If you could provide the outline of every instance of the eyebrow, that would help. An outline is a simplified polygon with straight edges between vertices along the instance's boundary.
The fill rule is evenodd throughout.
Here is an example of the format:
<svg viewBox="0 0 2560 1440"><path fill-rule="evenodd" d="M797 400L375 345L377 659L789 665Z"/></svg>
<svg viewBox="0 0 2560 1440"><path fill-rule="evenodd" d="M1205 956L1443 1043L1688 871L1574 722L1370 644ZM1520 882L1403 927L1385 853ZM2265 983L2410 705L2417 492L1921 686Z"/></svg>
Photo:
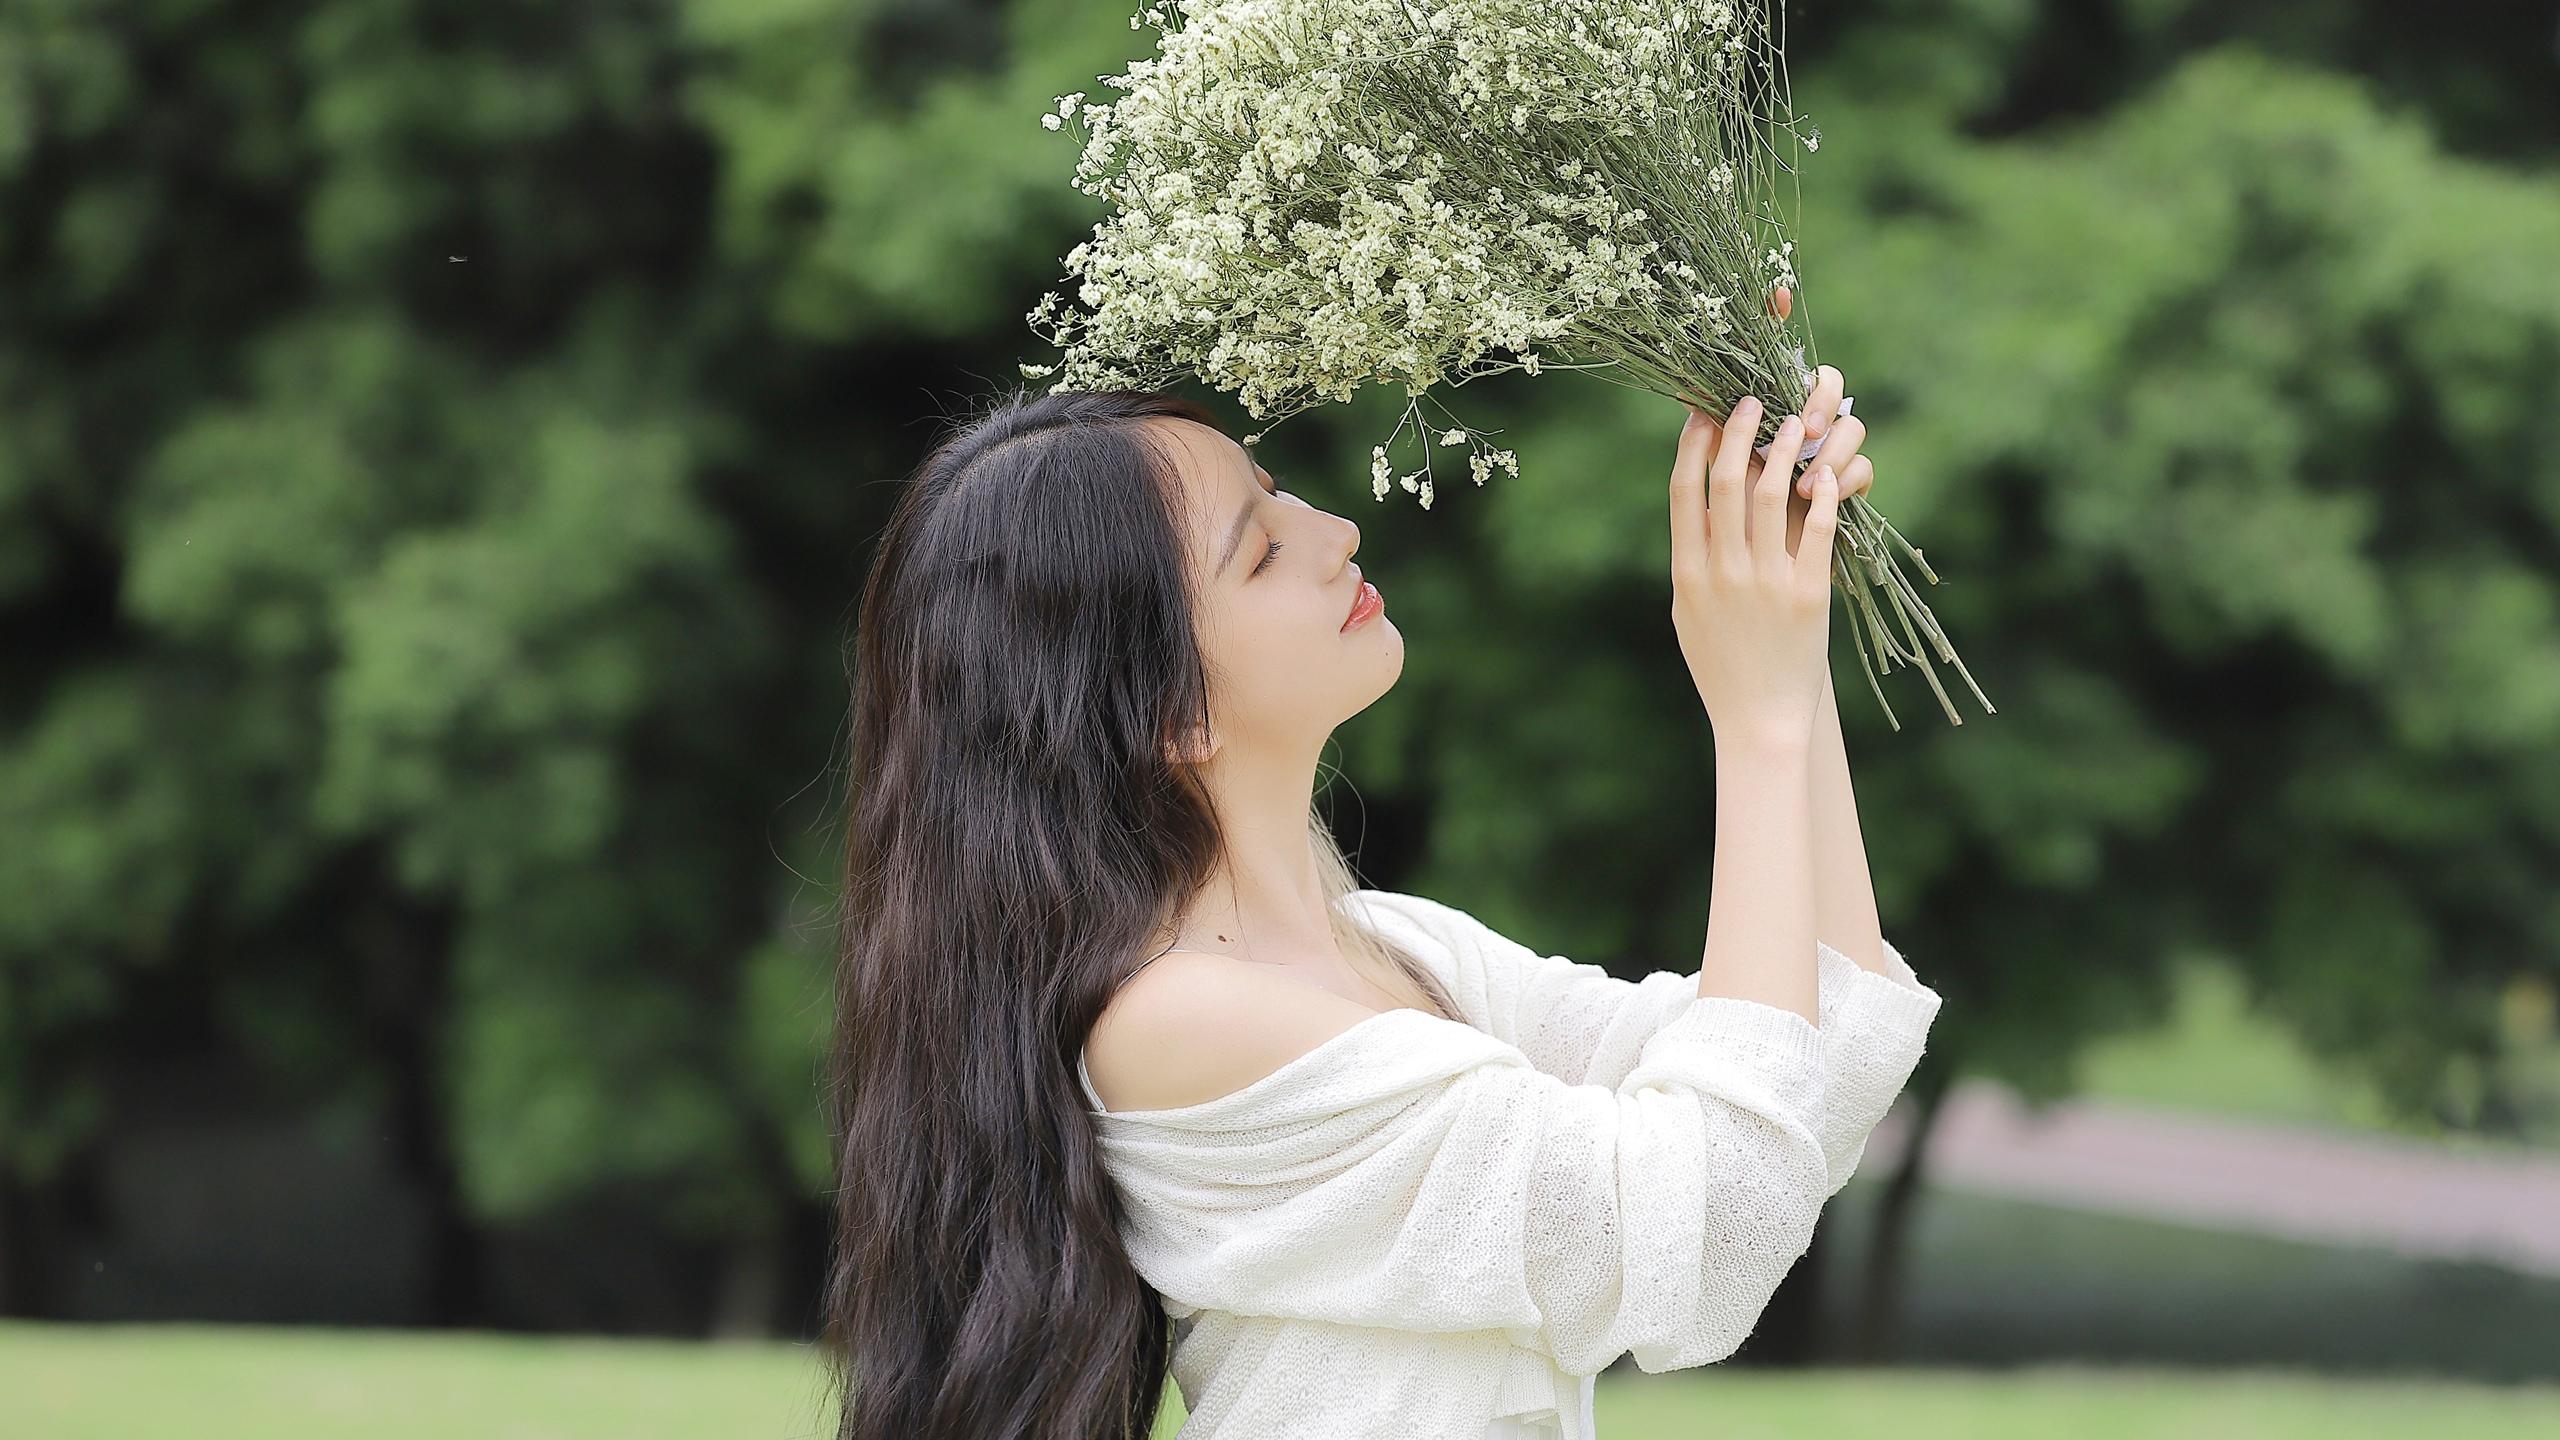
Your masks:
<svg viewBox="0 0 2560 1440"><path fill-rule="evenodd" d="M1238 514L1226 535L1216 568L1216 573L1224 574L1233 559L1242 534L1251 519L1259 500L1250 501ZM1259 467L1257 467L1256 485L1259 490Z"/></svg>

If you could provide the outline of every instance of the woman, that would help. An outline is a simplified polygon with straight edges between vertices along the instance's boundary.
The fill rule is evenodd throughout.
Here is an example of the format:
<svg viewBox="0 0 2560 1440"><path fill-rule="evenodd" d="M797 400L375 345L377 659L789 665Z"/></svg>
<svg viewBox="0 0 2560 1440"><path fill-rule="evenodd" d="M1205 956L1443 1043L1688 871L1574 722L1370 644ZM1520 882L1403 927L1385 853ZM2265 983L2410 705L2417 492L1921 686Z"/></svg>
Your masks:
<svg viewBox="0 0 2560 1440"><path fill-rule="evenodd" d="M1170 1370L1190 1412L1185 1437L1590 1437L1593 1377L1623 1353L1649 1371L1712 1363L1739 1346L1915 1064L1939 1001L1888 947L1881 972L1814 939L1806 743L1826 684L1831 551L1838 501L1870 475L1830 369L1766 450L1796 456L1806 429L1829 429L1791 526L1788 465L1751 465L1752 401L1724 428L1692 407L1671 476L1674 623L1718 742L1718 850L1703 963L1633 982L1513 943L1453 906L1360 888L1311 801L1327 736L1395 683L1404 642L1355 562L1359 528L1288 493L1197 406L1153 392L1019 394L934 448L895 507L864 590L854 658L853 759L830 1114L838 1142L837 1241L825 1299L844 1437L1145 1437Z"/></svg>

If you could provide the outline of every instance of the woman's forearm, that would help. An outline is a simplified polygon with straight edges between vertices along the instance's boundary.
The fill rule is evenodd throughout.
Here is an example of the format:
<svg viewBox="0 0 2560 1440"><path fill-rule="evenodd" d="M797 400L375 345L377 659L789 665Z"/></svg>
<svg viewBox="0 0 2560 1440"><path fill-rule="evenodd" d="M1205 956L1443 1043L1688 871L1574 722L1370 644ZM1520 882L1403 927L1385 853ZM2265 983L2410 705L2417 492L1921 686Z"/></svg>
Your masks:
<svg viewBox="0 0 2560 1440"><path fill-rule="evenodd" d="M1709 920L1697 986L1698 996L1742 998L1795 1012L1813 1024L1819 1022L1813 870L1810 741L1727 743L1720 738L1716 745L1716 817Z"/></svg>
<svg viewBox="0 0 2560 1440"><path fill-rule="evenodd" d="M1879 914L1861 832L1836 701L1827 677L1813 732L1809 774L1813 892L1818 937L1868 970L1890 974L1884 962Z"/></svg>

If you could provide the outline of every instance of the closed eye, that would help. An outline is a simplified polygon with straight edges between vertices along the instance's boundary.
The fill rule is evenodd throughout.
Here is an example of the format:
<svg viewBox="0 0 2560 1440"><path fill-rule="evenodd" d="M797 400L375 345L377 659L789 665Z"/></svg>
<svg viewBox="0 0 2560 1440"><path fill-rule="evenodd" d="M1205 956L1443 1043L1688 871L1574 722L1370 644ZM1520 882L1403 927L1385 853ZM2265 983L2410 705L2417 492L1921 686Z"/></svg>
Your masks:
<svg viewBox="0 0 2560 1440"><path fill-rule="evenodd" d="M1282 542L1275 540L1269 541L1263 558L1253 568L1249 575L1258 575L1267 566L1271 559L1282 548Z"/></svg>

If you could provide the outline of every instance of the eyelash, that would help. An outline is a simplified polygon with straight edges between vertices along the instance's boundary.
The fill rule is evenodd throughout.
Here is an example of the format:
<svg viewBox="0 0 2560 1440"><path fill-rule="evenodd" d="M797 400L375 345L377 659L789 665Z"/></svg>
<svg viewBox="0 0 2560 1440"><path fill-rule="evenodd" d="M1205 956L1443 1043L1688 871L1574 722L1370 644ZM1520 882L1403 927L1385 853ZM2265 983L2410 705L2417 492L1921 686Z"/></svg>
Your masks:
<svg viewBox="0 0 2560 1440"><path fill-rule="evenodd" d="M1265 554L1262 559L1253 569L1252 574L1258 575L1268 564L1271 558L1283 547L1281 542L1274 540L1268 542Z"/></svg>

